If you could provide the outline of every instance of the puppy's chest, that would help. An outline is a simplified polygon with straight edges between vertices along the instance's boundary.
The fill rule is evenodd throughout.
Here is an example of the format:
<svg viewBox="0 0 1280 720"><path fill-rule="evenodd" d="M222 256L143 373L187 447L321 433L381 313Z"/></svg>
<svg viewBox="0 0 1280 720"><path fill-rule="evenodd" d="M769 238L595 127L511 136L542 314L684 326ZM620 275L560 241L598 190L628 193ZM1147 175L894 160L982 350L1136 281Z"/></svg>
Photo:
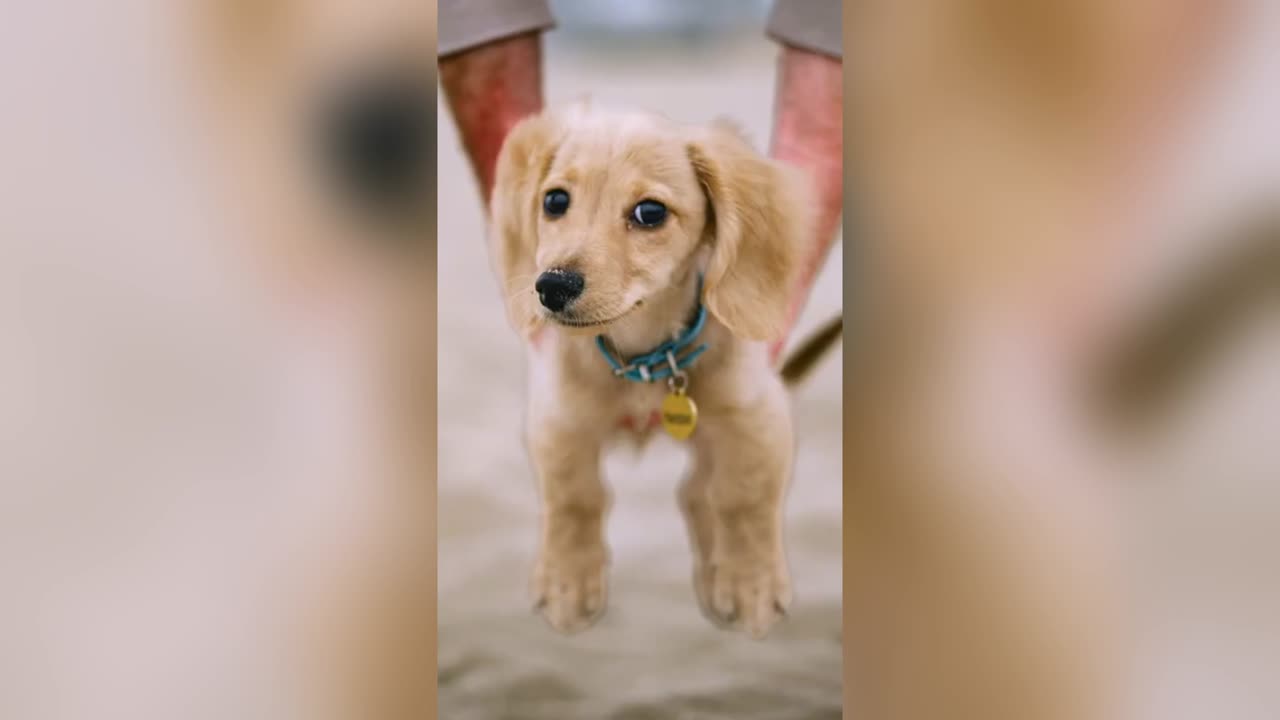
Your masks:
<svg viewBox="0 0 1280 720"><path fill-rule="evenodd" d="M662 401L669 391L665 383L639 384L618 380L620 387L614 397L613 409L615 429L621 431L643 436L649 435L661 426L661 409Z"/></svg>

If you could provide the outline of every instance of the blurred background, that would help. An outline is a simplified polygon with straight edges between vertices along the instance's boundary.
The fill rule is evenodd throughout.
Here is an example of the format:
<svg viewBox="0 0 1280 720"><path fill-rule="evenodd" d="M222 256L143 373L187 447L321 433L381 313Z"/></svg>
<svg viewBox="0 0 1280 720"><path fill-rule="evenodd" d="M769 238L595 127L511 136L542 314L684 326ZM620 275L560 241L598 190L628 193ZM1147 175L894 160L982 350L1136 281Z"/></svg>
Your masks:
<svg viewBox="0 0 1280 720"><path fill-rule="evenodd" d="M846 177L857 177L869 223L897 234L869 231L852 242L847 287L883 304L848 303L873 328L847 342L846 409L846 630L849 665L866 670L849 702L869 694L935 710L910 717L1113 717L1169 720L1274 718L1280 709L1280 459L1276 443L1280 406L1280 183L1279 4L1270 1L1162 2L884 3L846 26L847 135ZM1183 308L1177 329L1121 387L1143 386L1192 346L1209 350L1142 434L1118 434L1102 424L1069 359L1094 324L1094 350L1156 318L1203 278L1234 256L1237 269L1207 306L1234 305L1224 314ZM1122 694L1124 708L1103 714L1094 702L1103 688ZM1235 230L1260 219L1262 228L1251 237Z"/></svg>
<svg viewBox="0 0 1280 720"><path fill-rule="evenodd" d="M562 638L533 613L527 587L538 539L537 491L522 441L525 371L521 345L509 326L487 255L486 224L474 181L446 108L440 104L439 177L440 234L439 401L439 704L441 716L455 720L610 718L833 718L841 716L841 356L838 346L795 393L794 406L799 442L795 476L786 505L786 528L796 599L789 616L761 643L713 628L699 613L691 582L691 556L675 494L686 461L681 448L663 436L638 455L622 447L608 455L604 472L614 497L607 530L612 552L610 607L598 625L576 637ZM660 112L680 122L703 123L723 115L739 121L764 150L770 137L777 45L763 34L769 2L582 1L552 2L558 28L544 35L546 98L550 107L588 95L604 104ZM842 251L837 243L792 339L800 339L842 308Z"/></svg>
<svg viewBox="0 0 1280 720"><path fill-rule="evenodd" d="M385 230L362 226L331 196L320 202L331 214L297 213L293 201L310 193L314 118L306 104L325 82L380 56L336 42L303 56L267 23L271 2L82 1L15 5L0 31L0 153L6 166L0 181L0 596L0 717L58 720L160 718L274 720L340 717L425 717L433 706L433 547L434 400L399 370L413 364L434 384L434 351L424 356L406 331L388 332L396 307L430 338L435 316L432 266L401 253L389 264ZM416 2L408 16L384 2L344 3L409 29L423 58L417 69L428 102L434 89L434 2ZM383 397L387 386L431 417L387 423L398 412ZM311 15L284 23L320 27L343 2L312 2ZM413 453L392 450L392 428L415 434ZM279 82L258 101L256 82L272 82L305 65L307 72ZM433 217L416 234L434 260ZM258 115L275 118L289 142L255 124ZM263 138L282 150L277 156L252 149ZM421 198L433 210L434 172ZM332 228L328 236L298 231L319 224Z"/></svg>

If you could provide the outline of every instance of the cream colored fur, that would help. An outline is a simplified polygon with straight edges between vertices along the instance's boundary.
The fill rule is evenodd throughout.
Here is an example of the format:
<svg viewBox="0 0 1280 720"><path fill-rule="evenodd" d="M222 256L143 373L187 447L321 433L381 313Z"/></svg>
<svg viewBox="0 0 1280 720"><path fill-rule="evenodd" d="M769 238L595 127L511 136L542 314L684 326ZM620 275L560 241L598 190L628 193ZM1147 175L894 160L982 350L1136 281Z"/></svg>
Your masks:
<svg viewBox="0 0 1280 720"><path fill-rule="evenodd" d="M602 455L627 417L648 418L668 391L664 383L644 385L614 377L593 343L595 334L606 333L625 357L644 352L675 334L696 309L698 272L704 272L708 323L699 339L710 347L691 369L689 392L699 407L699 420L692 439L693 465L679 492L694 553L694 584L703 611L713 622L763 637L785 611L792 597L783 542L781 506L792 469L794 443L787 391L767 357L765 342L781 333L798 248L809 221L798 176L757 154L736 130L723 122L708 128L685 127L652 115L601 110L584 103L529 118L511 132L500 155L492 207L493 256L514 327L529 341L530 390L525 438L539 486L544 523L531 589L542 614L555 630L572 633L590 626L606 609L608 555L604 527L609 498L601 472ZM566 318L541 309L533 284L541 271L570 266L585 276L585 289ZM643 198L665 203L670 215L659 229L640 229L627 221L630 210ZM543 195L555 187L570 192L571 206L562 218L547 218L542 211Z"/></svg>

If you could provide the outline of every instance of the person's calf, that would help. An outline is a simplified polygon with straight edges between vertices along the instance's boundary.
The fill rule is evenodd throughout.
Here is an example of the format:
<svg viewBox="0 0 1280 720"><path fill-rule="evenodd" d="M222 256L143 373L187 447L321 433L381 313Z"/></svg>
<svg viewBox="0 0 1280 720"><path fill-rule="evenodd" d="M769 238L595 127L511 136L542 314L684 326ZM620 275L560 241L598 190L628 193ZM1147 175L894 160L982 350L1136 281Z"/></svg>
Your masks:
<svg viewBox="0 0 1280 720"><path fill-rule="evenodd" d="M816 211L813 237L801 256L801 269L788 313L787 328L792 327L801 310L834 242L842 215L843 195L843 71L841 59L791 46L784 46L779 65L773 137L770 155L804 170L810 176ZM786 341L785 335L771 346L771 359L777 360Z"/></svg>
<svg viewBox="0 0 1280 720"><path fill-rule="evenodd" d="M461 142L481 190L483 200L487 207L493 184L497 156L510 129L523 118L541 110L543 106L540 33L532 32L503 39L443 58L439 62L441 83L448 106L457 126Z"/></svg>

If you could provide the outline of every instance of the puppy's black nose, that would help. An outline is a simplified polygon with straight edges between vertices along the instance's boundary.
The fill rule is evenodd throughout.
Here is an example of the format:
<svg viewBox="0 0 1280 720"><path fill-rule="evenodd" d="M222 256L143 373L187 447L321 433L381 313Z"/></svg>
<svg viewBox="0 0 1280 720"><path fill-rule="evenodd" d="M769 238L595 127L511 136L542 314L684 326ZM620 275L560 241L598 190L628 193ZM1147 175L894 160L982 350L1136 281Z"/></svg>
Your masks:
<svg viewBox="0 0 1280 720"><path fill-rule="evenodd" d="M585 282L581 274L572 271L560 269L552 269L541 274L535 284L535 289L543 306L554 312L558 312L562 310L582 293Z"/></svg>
<svg viewBox="0 0 1280 720"><path fill-rule="evenodd" d="M366 209L385 212L419 202L431 169L430 149L434 134L431 116L434 109L420 79L405 73L385 71L359 77L345 83L329 96L328 105L322 112L322 148L329 168L345 194Z"/></svg>

